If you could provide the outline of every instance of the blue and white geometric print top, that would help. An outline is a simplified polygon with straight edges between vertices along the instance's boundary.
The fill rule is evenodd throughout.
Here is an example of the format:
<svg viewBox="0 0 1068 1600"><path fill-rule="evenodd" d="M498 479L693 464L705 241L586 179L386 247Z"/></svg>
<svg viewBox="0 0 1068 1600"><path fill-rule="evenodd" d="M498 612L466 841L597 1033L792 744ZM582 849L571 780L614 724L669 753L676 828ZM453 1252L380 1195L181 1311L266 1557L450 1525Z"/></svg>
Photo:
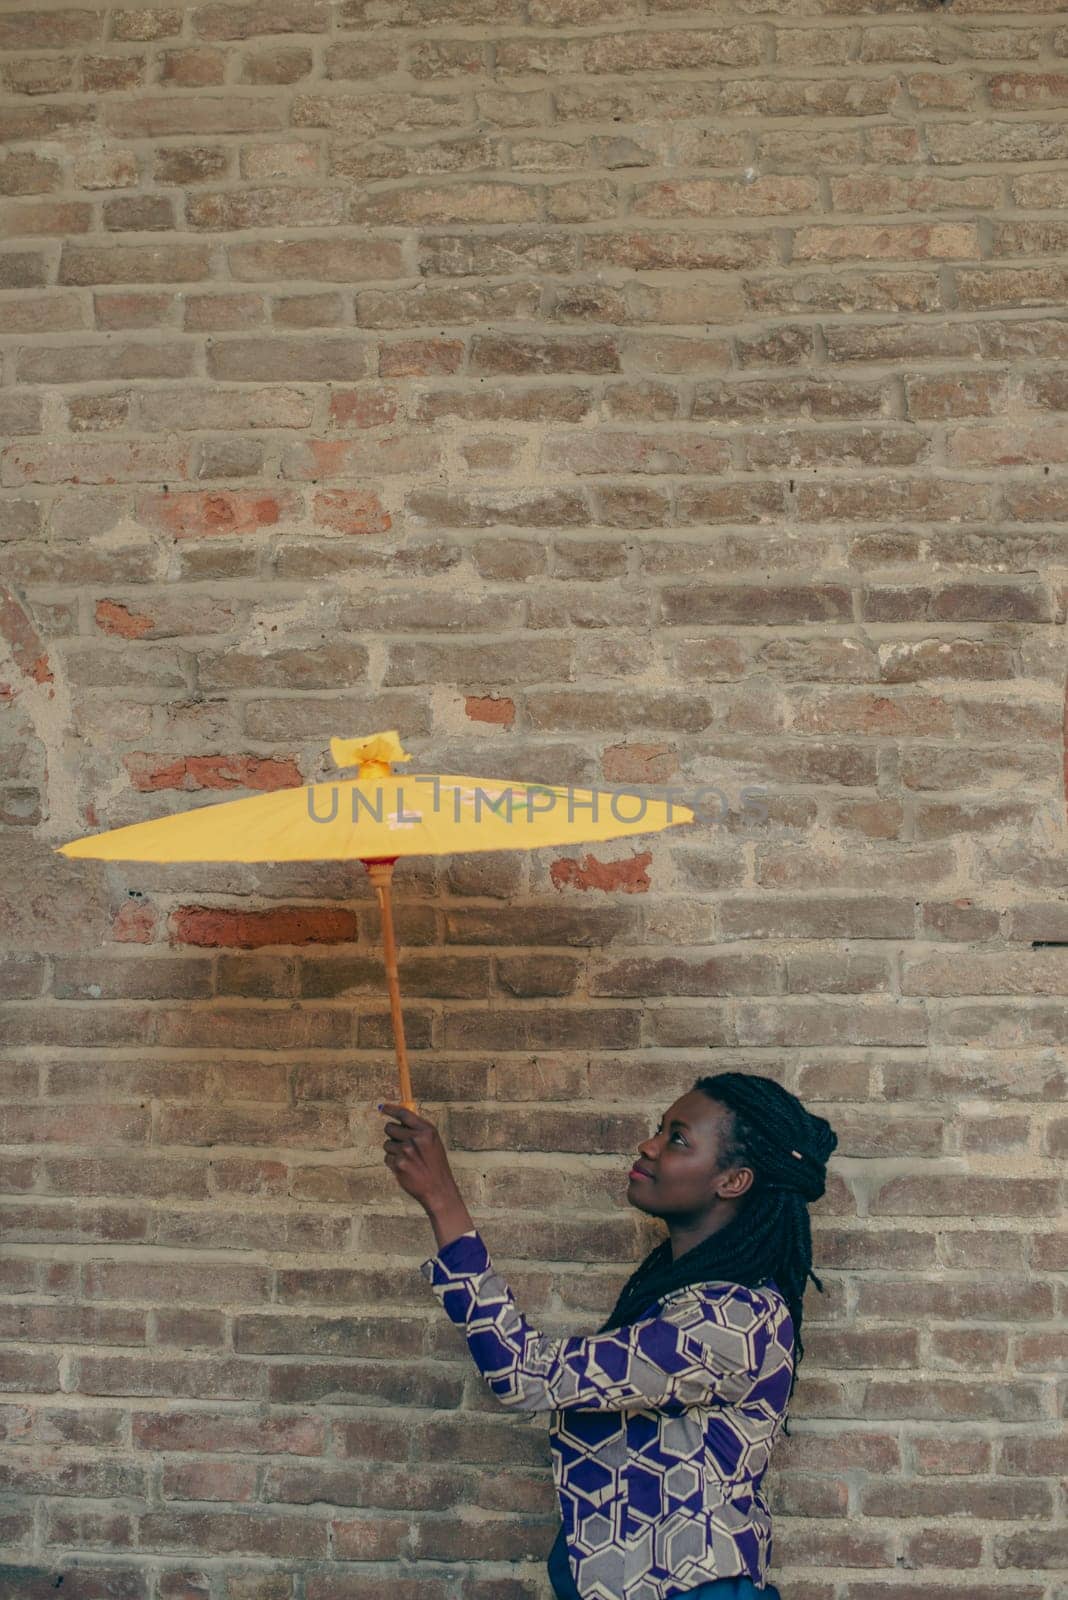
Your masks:
<svg viewBox="0 0 1068 1600"><path fill-rule="evenodd" d="M765 1588L772 1547L770 1512L760 1484L783 1422L793 1369L793 1324L785 1301L773 1283L756 1290L721 1280L692 1285L653 1302L642 1319L604 1334L552 1339L532 1328L517 1307L509 1286L495 1270L481 1235L474 1228L449 1243L419 1267L453 1322L464 1327L471 1356L500 1403L520 1413L551 1412L549 1442L565 1537L575 1583L583 1600L670 1600L714 1579L748 1574L758 1588Z"/></svg>

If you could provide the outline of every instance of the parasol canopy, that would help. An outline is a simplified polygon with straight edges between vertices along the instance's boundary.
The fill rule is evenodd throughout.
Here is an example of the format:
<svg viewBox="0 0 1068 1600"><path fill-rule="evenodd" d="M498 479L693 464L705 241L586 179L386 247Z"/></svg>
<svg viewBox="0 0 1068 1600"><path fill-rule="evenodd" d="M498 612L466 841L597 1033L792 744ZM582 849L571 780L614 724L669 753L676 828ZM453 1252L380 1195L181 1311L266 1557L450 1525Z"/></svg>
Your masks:
<svg viewBox="0 0 1068 1600"><path fill-rule="evenodd" d="M357 767L357 776L285 789L240 800L218 803L84 837L55 848L65 856L113 861L274 863L313 860L359 860L367 867L381 908L384 952L403 1104L414 1108L403 1033L390 893L393 865L400 856L537 848L651 833L695 820L692 810L680 804L630 793L473 776L394 773L391 764L411 761L395 729L358 739L331 738L329 751L339 768Z"/></svg>
<svg viewBox="0 0 1068 1600"><path fill-rule="evenodd" d="M683 806L630 793L493 779L484 776L392 773L391 762L409 762L395 729L360 740L331 738L330 751L338 767L358 767L358 775L210 805L82 838L57 848L68 857L177 863L189 861L276 862L323 859L393 859L409 855L437 855L501 849L531 849L571 842L591 842L648 833L692 820L694 813Z"/></svg>

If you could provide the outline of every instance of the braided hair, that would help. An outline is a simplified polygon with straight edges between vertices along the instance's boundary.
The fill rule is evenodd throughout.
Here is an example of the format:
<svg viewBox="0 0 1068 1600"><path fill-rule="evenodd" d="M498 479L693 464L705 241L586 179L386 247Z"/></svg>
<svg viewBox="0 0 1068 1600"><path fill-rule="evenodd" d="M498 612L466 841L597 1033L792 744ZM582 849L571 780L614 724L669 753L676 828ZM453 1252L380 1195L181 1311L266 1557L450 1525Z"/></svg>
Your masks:
<svg viewBox="0 0 1068 1600"><path fill-rule="evenodd" d="M728 1072L699 1078L692 1087L728 1108L720 1166L749 1165L754 1179L747 1199L728 1223L673 1261L670 1238L659 1243L642 1261L623 1288L611 1314L599 1332L609 1331L636 1319L656 1301L681 1288L714 1279L756 1288L772 1279L788 1305L794 1328L794 1365L787 1405L792 1397L804 1349L801 1337L802 1301L809 1276L822 1294L824 1285L812 1270L812 1249L808 1206L825 1192L827 1162L839 1140L827 1120L809 1112L796 1096L765 1076Z"/></svg>

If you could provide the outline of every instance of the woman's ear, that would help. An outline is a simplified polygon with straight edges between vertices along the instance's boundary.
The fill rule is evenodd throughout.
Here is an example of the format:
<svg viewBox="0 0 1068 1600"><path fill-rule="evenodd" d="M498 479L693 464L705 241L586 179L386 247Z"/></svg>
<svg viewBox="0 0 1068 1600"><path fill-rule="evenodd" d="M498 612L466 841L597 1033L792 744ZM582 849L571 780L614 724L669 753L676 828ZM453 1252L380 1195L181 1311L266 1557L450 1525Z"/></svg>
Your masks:
<svg viewBox="0 0 1068 1600"><path fill-rule="evenodd" d="M754 1182L754 1174L752 1169L746 1166L733 1166L718 1175L715 1186L715 1192L719 1198L732 1200L740 1198L751 1189Z"/></svg>

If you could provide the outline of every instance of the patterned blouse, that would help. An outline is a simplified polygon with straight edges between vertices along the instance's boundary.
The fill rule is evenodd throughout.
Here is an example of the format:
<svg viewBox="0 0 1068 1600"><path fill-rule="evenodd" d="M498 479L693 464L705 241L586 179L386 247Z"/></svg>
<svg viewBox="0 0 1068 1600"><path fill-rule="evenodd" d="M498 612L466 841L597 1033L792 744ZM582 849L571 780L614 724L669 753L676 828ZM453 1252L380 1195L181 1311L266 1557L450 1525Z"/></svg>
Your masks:
<svg viewBox="0 0 1068 1600"><path fill-rule="evenodd" d="M774 1283L756 1290L720 1280L689 1286L652 1303L645 1315L629 1325L589 1337L549 1338L529 1325L492 1262L477 1228L445 1245L419 1267L452 1321L465 1329L470 1355L500 1402L520 1413L552 1412L549 1439L568 1552L581 1600L669 1600L714 1579L747 1574L759 1589L765 1587L772 1546L770 1514L760 1485L785 1414L793 1368L793 1325L786 1303Z"/></svg>

